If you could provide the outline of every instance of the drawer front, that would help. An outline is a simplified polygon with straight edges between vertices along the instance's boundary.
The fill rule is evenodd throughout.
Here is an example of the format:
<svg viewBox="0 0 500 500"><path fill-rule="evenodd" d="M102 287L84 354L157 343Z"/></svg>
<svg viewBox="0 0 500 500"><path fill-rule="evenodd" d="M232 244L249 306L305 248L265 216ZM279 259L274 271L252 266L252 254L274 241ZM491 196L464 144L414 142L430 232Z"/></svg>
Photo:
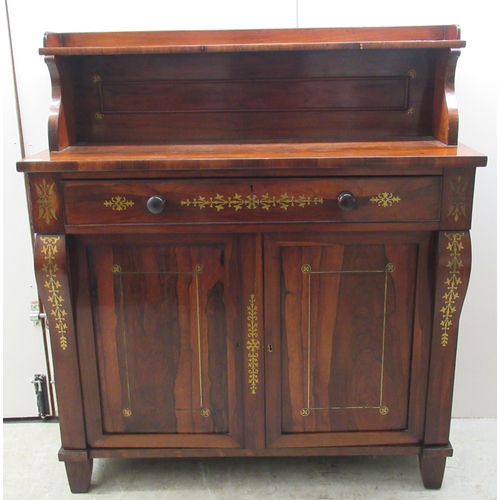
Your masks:
<svg viewBox="0 0 500 500"><path fill-rule="evenodd" d="M439 219L439 206L441 179L437 176L422 177L398 177L261 179L232 180L218 179L158 181L67 181L63 183L66 225L90 224L172 224L191 223L198 224L219 223L282 222L433 221ZM339 195L344 195L339 203Z"/></svg>

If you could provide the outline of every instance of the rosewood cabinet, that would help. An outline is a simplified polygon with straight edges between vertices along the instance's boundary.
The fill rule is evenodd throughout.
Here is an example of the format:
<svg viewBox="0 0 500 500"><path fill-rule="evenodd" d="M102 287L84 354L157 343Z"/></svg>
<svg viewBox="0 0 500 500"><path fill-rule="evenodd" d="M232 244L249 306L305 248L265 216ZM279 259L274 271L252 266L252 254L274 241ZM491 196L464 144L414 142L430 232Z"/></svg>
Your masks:
<svg viewBox="0 0 500 500"><path fill-rule="evenodd" d="M458 113L454 103L454 67L463 44L456 26L406 28L196 32L47 34L43 49L51 73L53 97L49 121L49 151L20 161L17 168L27 175L31 216L36 235L35 264L40 296L48 317L57 389L62 445L59 456L65 463L72 492L88 491L94 458L396 454L419 456L424 486L439 489L451 449L449 435L458 321L470 271L470 226L475 168L486 164L486 157L458 143Z"/></svg>

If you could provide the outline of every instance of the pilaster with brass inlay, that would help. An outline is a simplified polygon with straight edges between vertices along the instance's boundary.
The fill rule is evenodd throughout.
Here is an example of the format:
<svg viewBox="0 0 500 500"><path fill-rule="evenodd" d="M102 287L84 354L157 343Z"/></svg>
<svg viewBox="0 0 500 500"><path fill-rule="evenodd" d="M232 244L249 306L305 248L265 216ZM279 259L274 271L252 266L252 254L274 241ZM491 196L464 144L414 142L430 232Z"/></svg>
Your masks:
<svg viewBox="0 0 500 500"><path fill-rule="evenodd" d="M265 380L265 359L267 352L264 348L264 335L263 278L264 271L263 267L262 252L256 251L262 244L262 235L240 235L239 242L241 257L240 261L241 273L249 278L242 281L241 311L241 333L240 358L242 363L245 400L245 414L253 416L245 419L245 446L255 449L265 449L265 418L264 414Z"/></svg>
<svg viewBox="0 0 500 500"><path fill-rule="evenodd" d="M429 380L434 381L428 386L424 438L424 445L429 446L448 446L452 401L452 392L457 344L458 324L470 273L471 255L470 237L468 231L455 232L451 231L444 231L439 233L436 285Z"/></svg>
<svg viewBox="0 0 500 500"><path fill-rule="evenodd" d="M71 462L69 469L71 470L70 483L72 491L77 492L86 489L90 480L91 463L86 454L87 443L83 417L83 409L79 362L77 353L76 336L68 276L69 274L66 250L66 237L62 235L37 235L34 248L35 270L39 294L46 313L51 342L63 450L73 450L74 456L63 458L67 463Z"/></svg>

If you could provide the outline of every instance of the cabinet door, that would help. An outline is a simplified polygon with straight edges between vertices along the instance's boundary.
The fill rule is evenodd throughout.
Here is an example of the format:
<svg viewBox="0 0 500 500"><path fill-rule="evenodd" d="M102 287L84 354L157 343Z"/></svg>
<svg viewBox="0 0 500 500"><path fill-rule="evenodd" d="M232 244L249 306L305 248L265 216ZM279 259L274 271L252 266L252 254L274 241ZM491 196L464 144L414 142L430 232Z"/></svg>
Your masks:
<svg viewBox="0 0 500 500"><path fill-rule="evenodd" d="M425 387L422 375L430 325L430 303L425 294L428 277L427 264L429 237L421 234L352 234L346 235L276 235L266 240L266 341L268 348L266 370L267 393L268 447L319 446L415 443L420 439L423 420L421 409Z"/></svg>
<svg viewBox="0 0 500 500"><path fill-rule="evenodd" d="M233 447L241 445L242 428L241 363L238 347L241 343L241 280L237 237L207 237L94 237L78 238L80 279L78 298L82 312L78 327L89 438L93 446L158 447Z"/></svg>

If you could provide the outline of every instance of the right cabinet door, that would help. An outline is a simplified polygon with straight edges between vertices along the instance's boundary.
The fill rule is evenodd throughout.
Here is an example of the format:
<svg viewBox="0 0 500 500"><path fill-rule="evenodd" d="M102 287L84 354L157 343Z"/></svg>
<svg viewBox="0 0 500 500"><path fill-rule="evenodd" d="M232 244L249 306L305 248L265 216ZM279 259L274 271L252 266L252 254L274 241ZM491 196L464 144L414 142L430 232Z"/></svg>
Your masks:
<svg viewBox="0 0 500 500"><path fill-rule="evenodd" d="M432 237L430 233L401 233L278 234L269 236L265 243L265 285L267 362L266 366L267 414L267 447L307 447L415 444L421 439L430 329L431 297L429 292L432 276L430 263Z"/></svg>

